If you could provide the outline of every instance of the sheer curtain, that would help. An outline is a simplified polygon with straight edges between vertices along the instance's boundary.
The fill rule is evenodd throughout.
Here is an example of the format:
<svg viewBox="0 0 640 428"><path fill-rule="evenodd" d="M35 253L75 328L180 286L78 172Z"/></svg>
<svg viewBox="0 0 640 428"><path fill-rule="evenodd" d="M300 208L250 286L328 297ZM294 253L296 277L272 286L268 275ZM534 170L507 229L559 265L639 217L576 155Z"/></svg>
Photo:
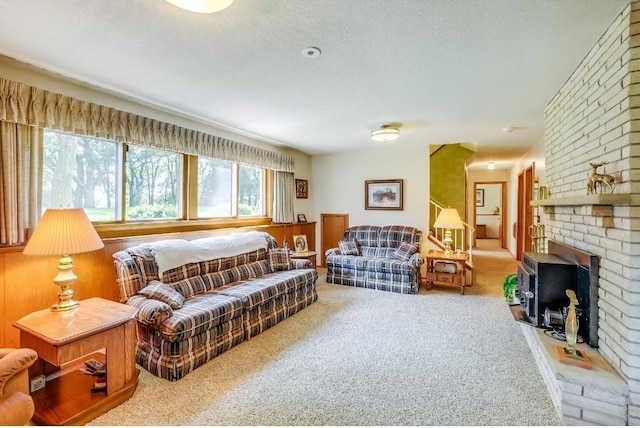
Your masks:
<svg viewBox="0 0 640 428"><path fill-rule="evenodd" d="M33 230L38 222L41 210L43 142L43 135L40 129L20 124L0 121L0 196L0 245L17 245L25 242L28 236L28 230Z"/></svg>
<svg viewBox="0 0 640 428"><path fill-rule="evenodd" d="M274 171L274 191L273 212L272 223L292 223L294 220L294 208L295 186L294 174L292 173L280 171Z"/></svg>

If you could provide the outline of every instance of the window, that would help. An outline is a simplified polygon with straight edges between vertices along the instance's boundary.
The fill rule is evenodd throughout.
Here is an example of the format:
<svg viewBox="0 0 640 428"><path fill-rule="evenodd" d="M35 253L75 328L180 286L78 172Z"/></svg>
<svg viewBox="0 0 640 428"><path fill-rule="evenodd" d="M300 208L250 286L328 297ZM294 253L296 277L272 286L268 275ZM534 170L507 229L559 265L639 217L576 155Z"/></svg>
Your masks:
<svg viewBox="0 0 640 428"><path fill-rule="evenodd" d="M114 142L50 131L44 132L43 181L42 196L44 209L65 207L84 208L89 218L93 221L113 221L119 219L119 209L120 193L118 187L116 177L118 154L121 146Z"/></svg>
<svg viewBox="0 0 640 428"><path fill-rule="evenodd" d="M265 169L236 164L232 162L206 158L198 158L198 209L197 216L201 218L224 217L233 217L264 216L265 174Z"/></svg>
<svg viewBox="0 0 640 428"><path fill-rule="evenodd" d="M127 220L143 220L177 218L181 215L180 211L181 193L181 155L173 153L129 145L127 149L126 164L126 199L125 208Z"/></svg>
<svg viewBox="0 0 640 428"><path fill-rule="evenodd" d="M69 207L84 208L91 220L95 222L140 221L157 219L266 217L265 200L266 170L233 162L201 157L193 157L197 165L197 213L182 214L183 201L183 195L190 184L183 182L182 165L186 155L88 137L46 130L44 136L43 208Z"/></svg>

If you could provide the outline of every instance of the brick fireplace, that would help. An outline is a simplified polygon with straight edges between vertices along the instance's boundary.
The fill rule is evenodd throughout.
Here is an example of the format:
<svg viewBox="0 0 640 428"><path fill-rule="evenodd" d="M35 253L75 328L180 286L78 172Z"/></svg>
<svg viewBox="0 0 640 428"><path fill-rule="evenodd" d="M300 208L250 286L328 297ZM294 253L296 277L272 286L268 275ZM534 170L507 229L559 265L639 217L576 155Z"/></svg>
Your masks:
<svg viewBox="0 0 640 428"><path fill-rule="evenodd" d="M613 373L623 383L614 385L622 393L625 389L629 392L622 402L617 398L615 412L625 408L622 418L595 420L591 422L636 425L640 423L640 151L640 2L632 2L622 11L545 108L545 183L550 191L549 199L536 202L543 207L542 223L546 225L547 237L551 240L598 256L600 265L598 285L598 350L592 350L614 369ZM606 161L606 172L616 177L616 186L613 194L587 195L587 180L590 162L596 163ZM600 407L606 409L606 399ZM605 381L594 379L594 384ZM556 388L548 383L549 389Z"/></svg>

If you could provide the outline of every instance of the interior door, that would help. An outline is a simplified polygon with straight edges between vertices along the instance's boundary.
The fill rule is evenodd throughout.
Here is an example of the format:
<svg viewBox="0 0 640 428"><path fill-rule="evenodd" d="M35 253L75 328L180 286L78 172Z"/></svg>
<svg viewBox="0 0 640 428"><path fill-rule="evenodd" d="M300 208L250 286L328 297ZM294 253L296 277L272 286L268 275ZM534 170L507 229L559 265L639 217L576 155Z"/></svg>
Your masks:
<svg viewBox="0 0 640 428"><path fill-rule="evenodd" d="M532 250L532 240L528 233L529 226L533 225L533 208L530 203L533 198L535 174L535 164L533 164L518 174L518 197L516 237L516 256L517 260L522 260L523 253Z"/></svg>
<svg viewBox="0 0 640 428"><path fill-rule="evenodd" d="M328 249L337 247L339 241L343 239L344 233L349 226L349 214L321 214L321 266L326 267L325 253Z"/></svg>

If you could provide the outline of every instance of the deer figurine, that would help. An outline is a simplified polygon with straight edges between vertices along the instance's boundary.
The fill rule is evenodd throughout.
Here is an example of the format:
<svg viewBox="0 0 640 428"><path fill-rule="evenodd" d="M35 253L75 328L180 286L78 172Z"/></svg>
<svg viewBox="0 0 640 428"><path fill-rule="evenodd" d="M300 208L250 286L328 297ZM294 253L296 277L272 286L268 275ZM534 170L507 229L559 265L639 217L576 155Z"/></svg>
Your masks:
<svg viewBox="0 0 640 428"><path fill-rule="evenodd" d="M612 193L615 187L615 177L609 174L601 174L597 172L597 168L604 165L609 162L603 161L596 164L590 162L591 170L590 174L588 178L587 190L587 194L596 194L597 192L598 184L600 187L600 194L603 190L603 185L607 185L610 193Z"/></svg>

